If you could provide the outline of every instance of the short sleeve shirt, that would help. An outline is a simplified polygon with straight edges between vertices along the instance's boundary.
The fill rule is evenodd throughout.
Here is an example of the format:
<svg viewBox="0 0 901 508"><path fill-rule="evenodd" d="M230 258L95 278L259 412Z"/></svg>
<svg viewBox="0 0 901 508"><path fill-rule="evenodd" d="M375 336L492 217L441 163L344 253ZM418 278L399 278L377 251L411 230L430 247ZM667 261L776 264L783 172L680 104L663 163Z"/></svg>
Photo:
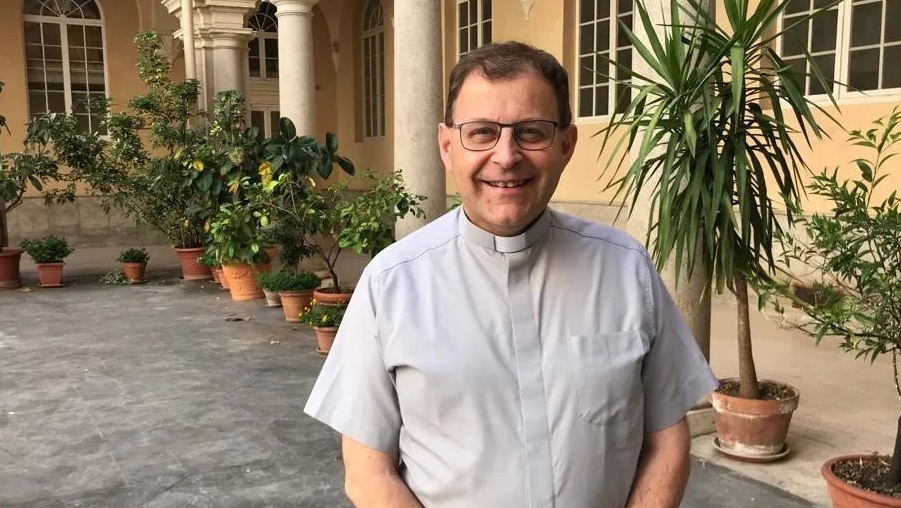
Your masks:
<svg viewBox="0 0 901 508"><path fill-rule="evenodd" d="M362 275L304 411L370 449L399 453L402 479L426 508L528 507L533 508L622 508L629 495L644 434L671 426L718 384L643 247L623 231L548 209L523 235L501 238L477 228L458 207L392 245L374 258Z"/></svg>

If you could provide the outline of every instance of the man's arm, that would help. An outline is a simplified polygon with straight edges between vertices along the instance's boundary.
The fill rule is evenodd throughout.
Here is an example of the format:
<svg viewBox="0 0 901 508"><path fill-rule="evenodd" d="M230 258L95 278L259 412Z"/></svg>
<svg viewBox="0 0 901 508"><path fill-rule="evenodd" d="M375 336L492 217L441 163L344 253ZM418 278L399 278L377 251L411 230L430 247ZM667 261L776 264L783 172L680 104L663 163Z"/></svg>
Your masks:
<svg viewBox="0 0 901 508"><path fill-rule="evenodd" d="M342 450L345 469L345 492L356 508L422 508L422 506L399 476L397 469L398 459L396 454L377 451L346 437L342 438Z"/></svg>
<svg viewBox="0 0 901 508"><path fill-rule="evenodd" d="M646 435L640 455L637 472L626 508L678 508L684 494L690 471L690 439L687 421L683 418L673 425Z"/></svg>

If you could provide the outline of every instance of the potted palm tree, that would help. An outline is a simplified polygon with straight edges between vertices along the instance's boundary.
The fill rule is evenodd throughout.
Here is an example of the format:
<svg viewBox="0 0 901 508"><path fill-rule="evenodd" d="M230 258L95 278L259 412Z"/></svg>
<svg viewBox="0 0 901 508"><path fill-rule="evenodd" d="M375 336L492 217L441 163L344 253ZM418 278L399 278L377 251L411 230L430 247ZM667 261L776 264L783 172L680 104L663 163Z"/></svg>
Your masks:
<svg viewBox="0 0 901 508"><path fill-rule="evenodd" d="M774 460L787 452L785 437L800 395L794 387L775 381L758 379L752 351L748 287L770 279L774 269L773 239L781 229L776 206L784 208L786 223L792 224L798 210L800 169L807 167L796 144L825 134L812 109L828 114L805 97L793 69L780 58L774 47L795 25L779 26L779 17L791 0L727 0L724 4L726 20L718 25L703 0L671 2L667 26L655 26L641 0L634 5L645 37L640 37L623 25L639 61L651 70L645 73L608 60L633 92L625 108L597 133L602 139L602 153L612 144L612 155L602 177L612 170L609 185L632 206L652 190L647 242L658 269L673 261L677 280L682 269L690 274L702 269L707 292L730 290L737 300L739 378L723 378L712 396L717 433L713 444L727 456L758 461ZM818 70L813 75L830 90ZM821 9L794 23L805 23ZM631 161L622 172L623 161L631 154ZM799 124L799 130L791 128L790 121ZM817 69L808 53L807 60Z"/></svg>
<svg viewBox="0 0 901 508"><path fill-rule="evenodd" d="M840 178L838 169L820 172L809 185L809 191L829 205L829 211L799 218L796 231L784 231L786 248L782 255L785 275L774 282L765 296L777 311L784 312L781 302L789 300L807 319L786 321L815 338L817 344L826 339L838 339L838 348L873 363L880 355L890 355L895 365L901 354L901 253L901 203L895 192L883 193L882 186L893 169L885 164L899 154L897 145L901 140L901 113L896 107L889 115L876 121L870 130L851 130L848 138L850 145L865 148L873 154L873 158L855 158L852 162L853 178ZM821 470L835 507L853 506L862 508L901 506L901 418L899 418L892 454L850 454L831 458L824 463ZM799 263L807 271L818 274L813 281L799 279L789 269L792 263ZM892 383L901 398L901 377L895 367ZM799 286L808 289L803 293L797 290Z"/></svg>

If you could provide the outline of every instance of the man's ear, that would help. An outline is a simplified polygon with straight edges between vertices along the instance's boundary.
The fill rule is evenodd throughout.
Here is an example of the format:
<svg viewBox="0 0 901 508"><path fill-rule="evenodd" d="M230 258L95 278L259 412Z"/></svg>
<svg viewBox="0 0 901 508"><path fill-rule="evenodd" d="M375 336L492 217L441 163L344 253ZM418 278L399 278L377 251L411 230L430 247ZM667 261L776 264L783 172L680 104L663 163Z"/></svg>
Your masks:
<svg viewBox="0 0 901 508"><path fill-rule="evenodd" d="M451 148L453 140L453 129L442 122L438 126L438 142L439 152L446 171L452 171L451 158Z"/></svg>
<svg viewBox="0 0 901 508"><path fill-rule="evenodd" d="M578 134L576 124L571 124L565 128L562 133L562 139L561 148L565 163L568 163L573 156L577 142Z"/></svg>

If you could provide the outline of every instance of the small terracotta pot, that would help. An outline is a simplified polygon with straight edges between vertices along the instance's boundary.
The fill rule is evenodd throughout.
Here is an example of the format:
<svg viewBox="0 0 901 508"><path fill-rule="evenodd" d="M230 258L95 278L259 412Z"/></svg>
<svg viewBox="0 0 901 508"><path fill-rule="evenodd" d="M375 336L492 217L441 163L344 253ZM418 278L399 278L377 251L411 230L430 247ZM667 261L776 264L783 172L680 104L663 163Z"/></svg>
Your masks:
<svg viewBox="0 0 901 508"><path fill-rule="evenodd" d="M46 288L61 287L62 285L62 275L64 263L37 263L36 266L38 274L40 287Z"/></svg>
<svg viewBox="0 0 901 508"><path fill-rule="evenodd" d="M217 270L219 270L219 279L221 286L223 290L230 291L229 282L225 272L223 268L221 267Z"/></svg>
<svg viewBox="0 0 901 508"><path fill-rule="evenodd" d="M727 455L744 460L763 461L784 455L786 448L786 440L792 416L798 406L800 394L797 389L788 385L768 380L760 380L760 384L769 383L785 386L795 393L792 397L782 400L754 400L731 396L715 391L711 394L711 402L713 407L719 448ZM722 382L738 381L734 379L723 379Z"/></svg>
<svg viewBox="0 0 901 508"><path fill-rule="evenodd" d="M313 298L313 290L299 290L297 291L283 291L279 292L286 321L291 322L296 322L300 321L299 316L301 312L310 306Z"/></svg>
<svg viewBox="0 0 901 508"><path fill-rule="evenodd" d="M222 285L221 284L221 268L215 267L211 267L210 269L213 279L214 283Z"/></svg>
<svg viewBox="0 0 901 508"><path fill-rule="evenodd" d="M832 468L838 461L866 459L867 455L846 455L831 458L824 463L821 469L821 473L827 484L827 490L832 501L833 508L901 508L901 498L892 497L871 492L854 486L847 483L833 473Z"/></svg>
<svg viewBox="0 0 901 508"><path fill-rule="evenodd" d="M194 248L174 248L181 267L183 280L206 280L212 277L211 271L208 267L204 266L197 262L197 258L202 255L205 250L204 246Z"/></svg>
<svg viewBox="0 0 901 508"><path fill-rule="evenodd" d="M5 247L0 252L0 290L5 289L15 289L21 287L20 264L21 256L23 251L17 248Z"/></svg>
<svg viewBox="0 0 901 508"><path fill-rule="evenodd" d="M256 279L257 272L252 265L245 263L239 263L237 264L222 264L224 276L228 280L228 284L232 299L236 301L246 301L266 298Z"/></svg>
<svg viewBox="0 0 901 508"><path fill-rule="evenodd" d="M281 307L282 305L281 298L278 292L273 292L263 288L263 292L266 300L267 307Z"/></svg>
<svg viewBox="0 0 901 508"><path fill-rule="evenodd" d="M330 291L335 288L317 288L313 293L313 298L319 303L326 305L343 305L349 302L353 293L353 288L342 287L340 292L336 292Z"/></svg>
<svg viewBox="0 0 901 508"><path fill-rule="evenodd" d="M314 327L314 332L315 330L318 345L317 352L323 356L327 356L334 342L339 327Z"/></svg>
<svg viewBox="0 0 901 508"><path fill-rule="evenodd" d="M122 269L129 283L134 284L139 284L144 282L144 275L146 267L146 263L121 263Z"/></svg>

